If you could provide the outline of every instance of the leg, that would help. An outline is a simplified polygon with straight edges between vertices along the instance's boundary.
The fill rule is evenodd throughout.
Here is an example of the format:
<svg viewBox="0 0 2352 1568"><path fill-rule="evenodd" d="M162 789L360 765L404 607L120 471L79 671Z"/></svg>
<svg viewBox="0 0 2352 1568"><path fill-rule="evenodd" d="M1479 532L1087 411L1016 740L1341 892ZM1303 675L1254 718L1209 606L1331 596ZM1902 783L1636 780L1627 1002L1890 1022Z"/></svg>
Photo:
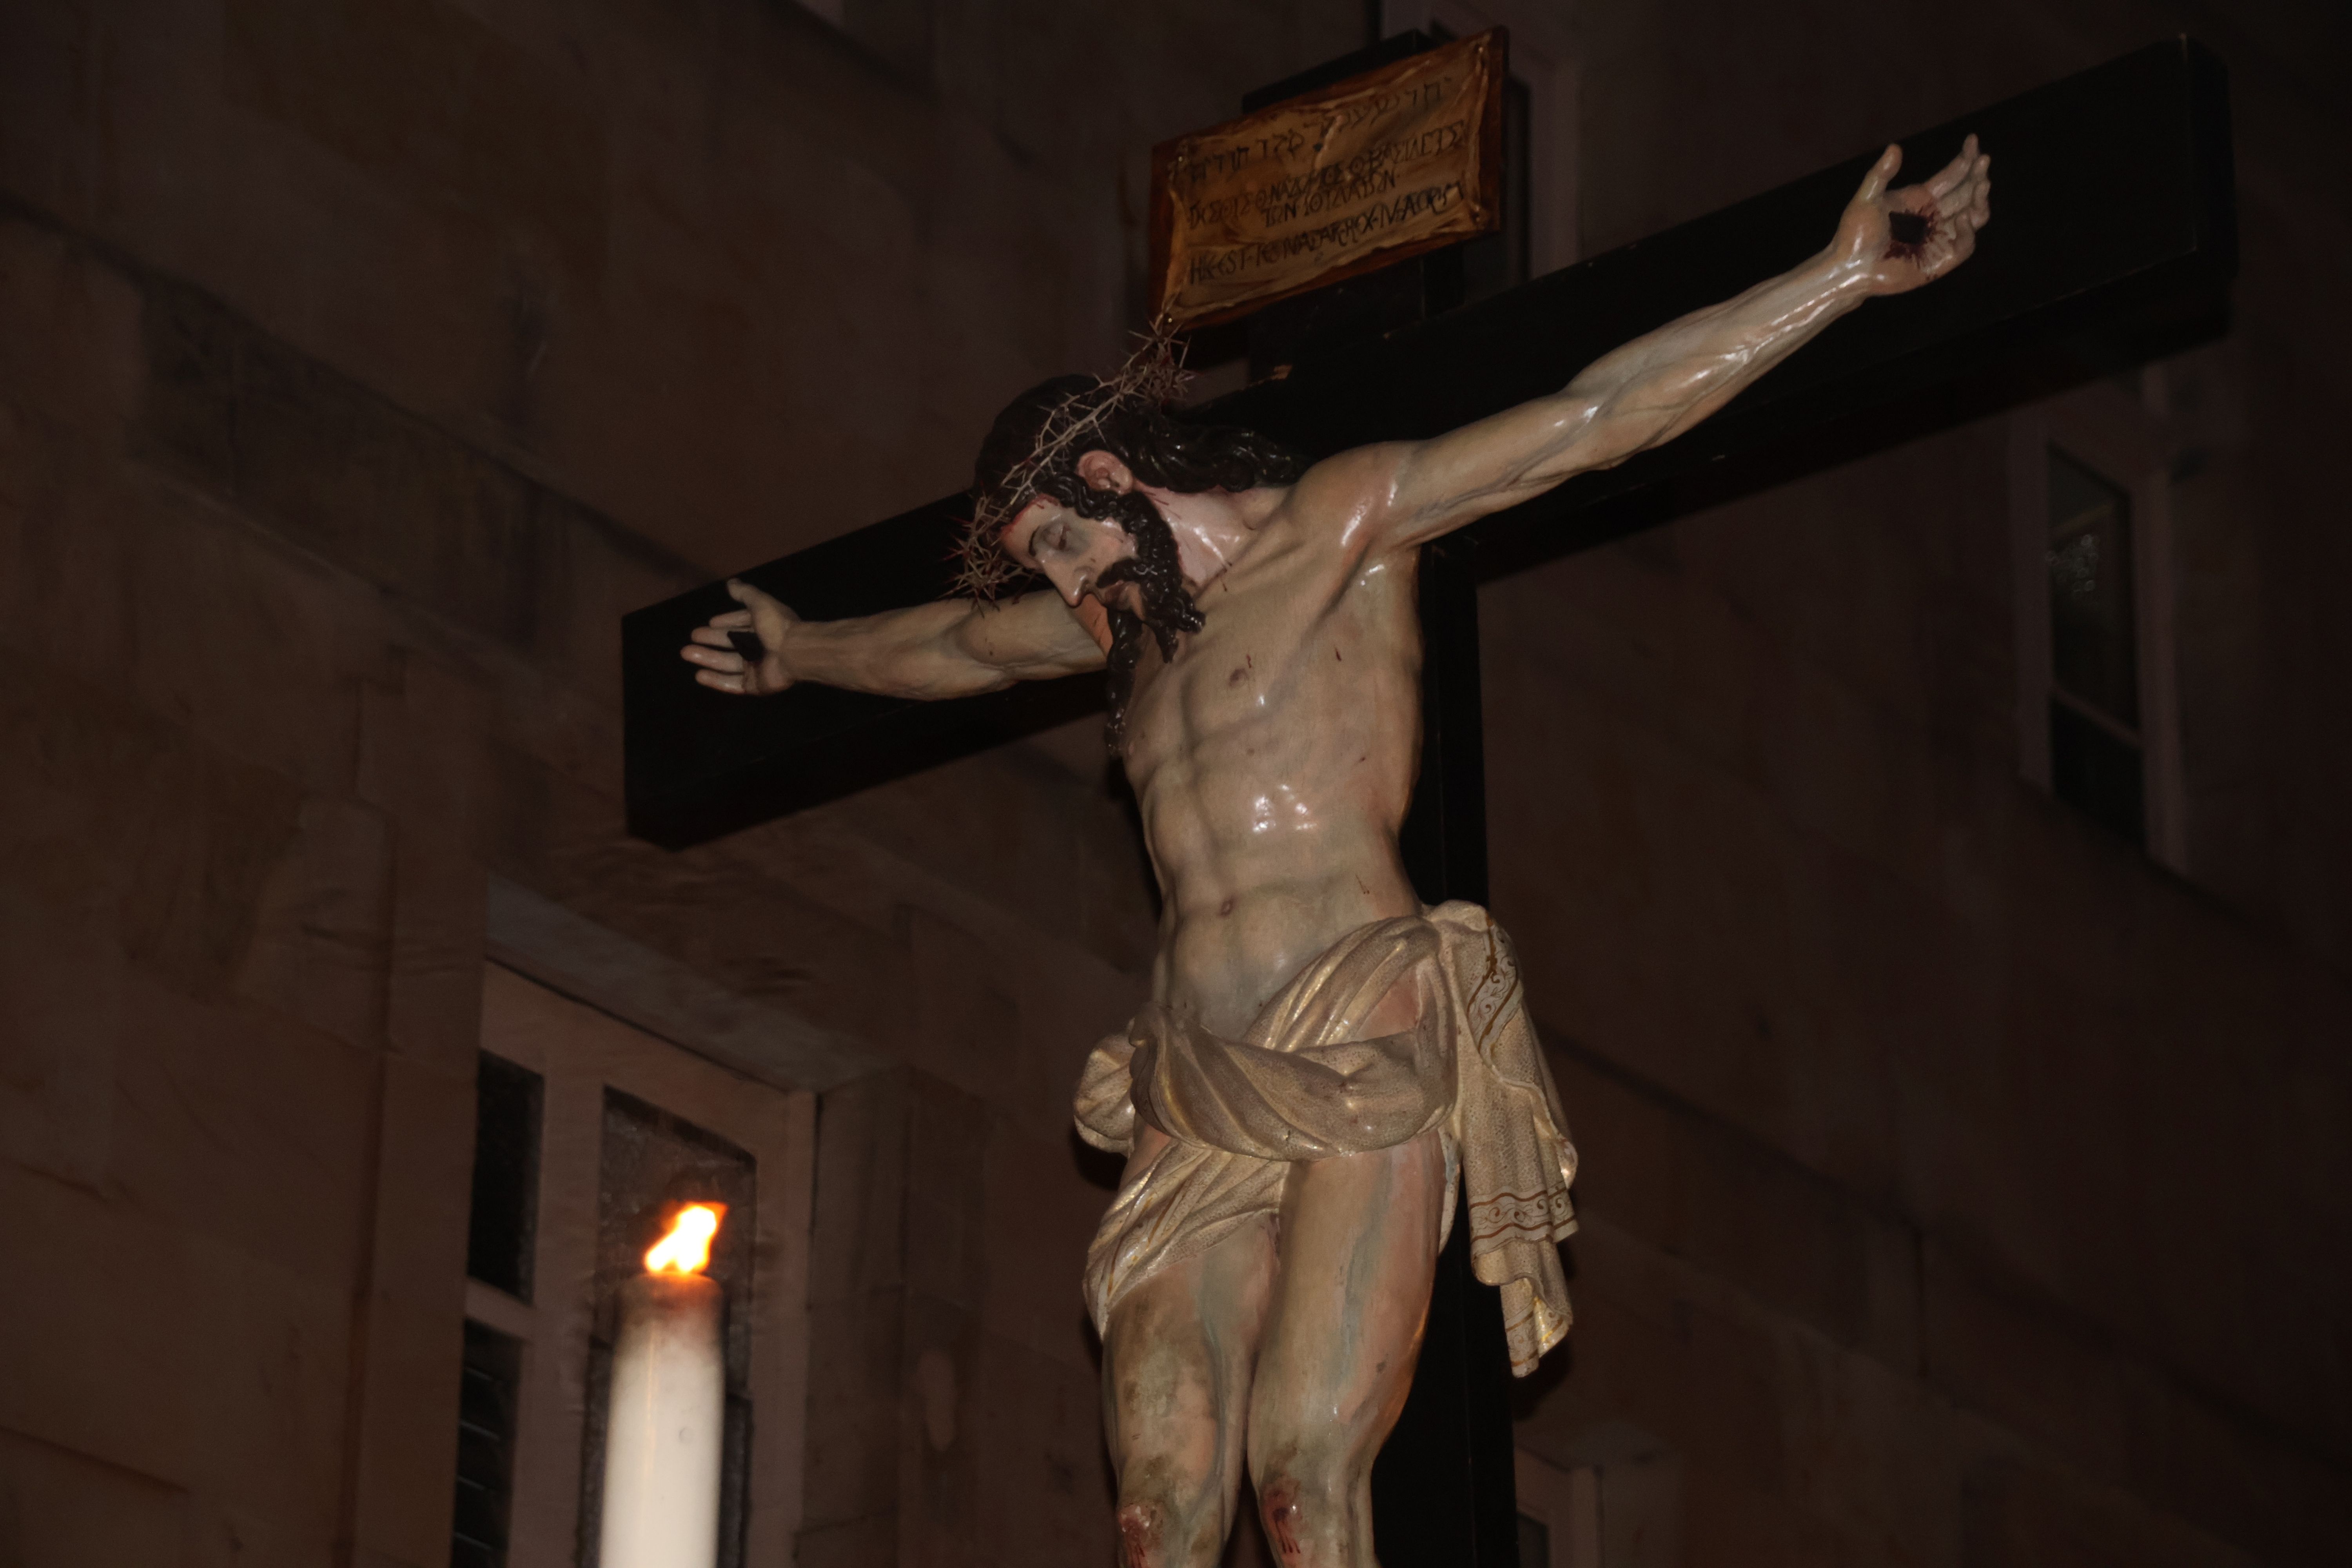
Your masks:
<svg viewBox="0 0 2352 1568"><path fill-rule="evenodd" d="M1113 1310L1105 1337L1104 1387L1106 1427L1118 1481L1118 1524L1125 1568L1213 1568L1222 1556L1238 1491L1249 1384L1275 1274L1273 1226L1261 1221L1138 1285Z"/></svg>
<svg viewBox="0 0 2352 1568"><path fill-rule="evenodd" d="M1433 1130L1392 1149L1298 1164L1289 1176L1281 1218L1281 1258L1250 1405L1248 1458L1268 1537L1286 1568L1374 1568L1369 1480L1372 1461L1402 1410L1412 1376L1433 1283L1444 1191L1444 1160Z"/></svg>

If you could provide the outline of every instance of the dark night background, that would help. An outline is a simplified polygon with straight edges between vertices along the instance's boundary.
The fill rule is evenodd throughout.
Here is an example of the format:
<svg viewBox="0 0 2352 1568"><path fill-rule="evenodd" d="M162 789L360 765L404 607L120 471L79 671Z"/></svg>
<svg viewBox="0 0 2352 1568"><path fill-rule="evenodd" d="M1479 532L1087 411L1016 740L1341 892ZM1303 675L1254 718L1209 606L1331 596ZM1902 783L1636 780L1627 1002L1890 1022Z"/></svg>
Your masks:
<svg viewBox="0 0 2352 1568"><path fill-rule="evenodd" d="M1112 1534L1078 1261L1108 1194L1066 1131L1076 1063L1144 990L1154 913L1129 813L1087 721L675 854L628 837L621 801L621 615L954 489L995 406L1045 374L1112 364L1141 311L1148 149L1389 26L1510 25L1528 96L1532 268L1598 254L2128 49L2188 31L2231 73L2242 261L2230 331L2194 351L1488 584L1480 593L1492 879L1582 1152L1571 1345L1517 1395L1524 1502L1551 1520L1550 1564L2255 1565L2332 1561L2352 1524L2352 625L2340 433L2352 412L2347 13L2329 4L1399 3L1026 0L15 0L0 12L0 1564L449 1563L462 1397L479 1367L544 1390L515 1433L513 1564L570 1563L579 1472L533 1457L578 1439L589 1303L541 1269L526 1355L477 1357L467 1253L487 965L516 970L772 1089L813 1137L758 1206L780 1293L740 1300L789 1373L750 1415L750 1536L808 1565L1104 1563ZM548 1185L534 1214L544 1246L581 1201Z"/></svg>

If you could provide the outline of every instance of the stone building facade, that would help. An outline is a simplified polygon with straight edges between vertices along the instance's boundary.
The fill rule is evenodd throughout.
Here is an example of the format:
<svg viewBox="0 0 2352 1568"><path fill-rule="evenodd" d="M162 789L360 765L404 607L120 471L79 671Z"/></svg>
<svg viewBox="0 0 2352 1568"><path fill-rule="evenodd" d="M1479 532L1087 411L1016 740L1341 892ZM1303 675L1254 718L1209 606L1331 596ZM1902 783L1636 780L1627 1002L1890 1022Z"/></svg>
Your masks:
<svg viewBox="0 0 2352 1568"><path fill-rule="evenodd" d="M1139 310L1144 160L1152 141L1228 115L1244 90L1360 45L1381 18L1342 0L1093 5L943 0L28 0L0 11L0 1563L438 1565L451 1557L473 1144L484 1028L516 988L767 1084L808 1133L785 1197L792 1376L761 1411L761 1540L813 1564L1103 1563L1112 1552L1092 1352L1074 1282L1109 1175L1070 1139L1065 1097L1085 1048L1141 994L1154 915L1129 818L1082 726L673 856L628 838L619 803L618 616L954 488L994 405L1045 374L1111 361ZM2027 419L2126 422L2157 457L2176 760L2162 853L2116 835L2027 776L2017 531L2018 419L1976 425L1490 586L1483 597L1494 879L1583 1152L1573 1347L1519 1394L1528 1474L1601 1504L1556 1563L2286 1565L2330 1560L2352 1525L2352 624L2331 610L2352 552L2329 458L2351 403L2343 21L2334 8L2079 0L1979 8L1580 1L1512 16L1553 47L1570 223L1589 255L2184 26L2223 53L2235 88L2245 269L2226 340ZM570 1561L546 1535L513 1561Z"/></svg>

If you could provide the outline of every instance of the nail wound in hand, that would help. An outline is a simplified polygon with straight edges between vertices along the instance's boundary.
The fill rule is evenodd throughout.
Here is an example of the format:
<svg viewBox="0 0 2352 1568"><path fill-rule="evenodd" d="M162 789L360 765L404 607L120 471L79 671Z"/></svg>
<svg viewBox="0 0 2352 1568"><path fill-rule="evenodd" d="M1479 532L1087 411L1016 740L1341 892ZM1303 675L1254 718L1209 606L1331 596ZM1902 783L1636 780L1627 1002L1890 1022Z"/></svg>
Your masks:
<svg viewBox="0 0 2352 1568"><path fill-rule="evenodd" d="M1888 215L1890 242L1886 253L1887 258L1915 260L1920 258L1932 230L1927 219L1920 214L1895 210Z"/></svg>

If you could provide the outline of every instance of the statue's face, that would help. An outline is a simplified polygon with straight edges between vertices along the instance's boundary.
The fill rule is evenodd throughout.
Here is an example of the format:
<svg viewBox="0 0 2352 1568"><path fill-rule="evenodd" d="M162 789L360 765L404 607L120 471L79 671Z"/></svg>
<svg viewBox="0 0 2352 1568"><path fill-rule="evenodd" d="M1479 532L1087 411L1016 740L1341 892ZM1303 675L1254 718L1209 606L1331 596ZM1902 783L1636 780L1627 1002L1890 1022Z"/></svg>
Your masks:
<svg viewBox="0 0 2352 1568"><path fill-rule="evenodd" d="M1090 595L1108 605L1132 614L1142 613L1138 585L1118 564L1137 556L1135 542L1115 520L1086 518L1050 497L1034 499L1005 528L1002 542L1008 553L1018 563L1046 576L1067 603L1074 605Z"/></svg>

